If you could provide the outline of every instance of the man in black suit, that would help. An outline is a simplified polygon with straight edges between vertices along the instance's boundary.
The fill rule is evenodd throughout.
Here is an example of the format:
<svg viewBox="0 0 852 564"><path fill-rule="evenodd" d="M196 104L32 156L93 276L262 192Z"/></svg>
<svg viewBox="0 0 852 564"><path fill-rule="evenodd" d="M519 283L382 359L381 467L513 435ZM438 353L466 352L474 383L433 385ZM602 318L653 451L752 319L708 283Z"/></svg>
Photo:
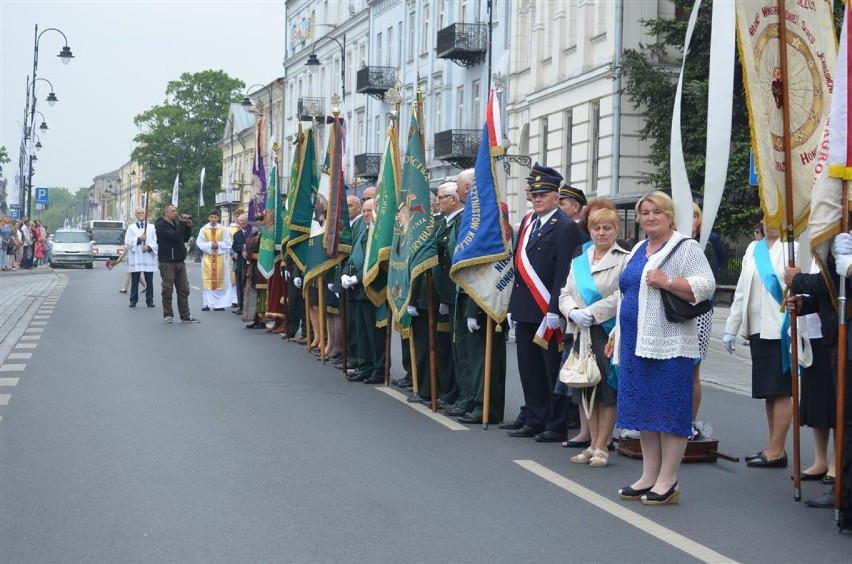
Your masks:
<svg viewBox="0 0 852 564"><path fill-rule="evenodd" d="M243 213L237 216L237 224L238 228L234 233L232 240L232 250L234 261L234 267L237 290L237 295L238 305L236 314L241 314L243 306L243 277L245 260L242 252L248 237L251 231L251 227L248 223L248 218L247 214Z"/></svg>
<svg viewBox="0 0 852 564"><path fill-rule="evenodd" d="M558 377L563 324L558 305L559 291L565 282L573 253L581 241L580 232L575 223L559 207L558 191L562 181L561 175L553 169L536 164L531 172L530 191L534 212L527 215L521 223L515 261L515 280L509 306L510 321L515 325L518 365L525 400L523 427L508 432L513 437L533 437L540 442L557 442L566 439L568 397L552 393Z"/></svg>

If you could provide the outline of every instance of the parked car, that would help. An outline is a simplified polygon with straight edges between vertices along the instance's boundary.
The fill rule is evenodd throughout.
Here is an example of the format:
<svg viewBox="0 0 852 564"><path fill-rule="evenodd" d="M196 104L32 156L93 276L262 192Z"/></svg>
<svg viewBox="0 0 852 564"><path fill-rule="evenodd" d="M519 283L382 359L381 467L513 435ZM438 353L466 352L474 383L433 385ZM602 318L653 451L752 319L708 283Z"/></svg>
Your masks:
<svg viewBox="0 0 852 564"><path fill-rule="evenodd" d="M93 269L93 253L92 251L93 243L88 233L81 229L63 229L55 230L52 246L50 261L50 266L54 267L72 265L83 265L87 269Z"/></svg>

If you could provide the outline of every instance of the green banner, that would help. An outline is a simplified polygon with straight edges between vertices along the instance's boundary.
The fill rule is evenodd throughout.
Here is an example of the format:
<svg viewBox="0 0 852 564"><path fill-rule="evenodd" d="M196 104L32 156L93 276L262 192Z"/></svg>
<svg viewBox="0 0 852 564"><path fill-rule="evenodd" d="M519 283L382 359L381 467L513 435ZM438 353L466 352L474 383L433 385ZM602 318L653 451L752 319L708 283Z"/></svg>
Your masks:
<svg viewBox="0 0 852 564"><path fill-rule="evenodd" d="M306 134L300 133L297 142L297 148L292 166L287 201L286 219L284 223L284 232L282 236L282 245L286 245L286 252L293 260L299 269L304 272L307 260L308 242L310 235L313 212L313 195L318 189L318 183L316 161L316 150L313 132L309 129Z"/></svg>
<svg viewBox="0 0 852 564"><path fill-rule="evenodd" d="M382 160L373 209L373 222L370 227L365 268L364 285L366 293L373 304L379 306L387 301L387 262L390 257L398 206L399 186L399 166L398 141L395 127L388 130L385 154Z"/></svg>
<svg viewBox="0 0 852 564"><path fill-rule="evenodd" d="M269 176L264 213L265 217L261 233L260 247L257 265L259 271L263 277L268 279L272 276L276 253L275 247L277 239L274 226L280 222L281 210L280 200L278 196L277 165L273 163Z"/></svg>

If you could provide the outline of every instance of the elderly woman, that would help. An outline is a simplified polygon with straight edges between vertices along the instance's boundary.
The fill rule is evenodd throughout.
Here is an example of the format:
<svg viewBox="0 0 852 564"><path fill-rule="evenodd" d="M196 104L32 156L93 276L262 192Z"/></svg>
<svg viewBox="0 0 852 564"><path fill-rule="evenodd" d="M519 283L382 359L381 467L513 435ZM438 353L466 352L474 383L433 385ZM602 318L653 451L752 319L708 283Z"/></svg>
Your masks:
<svg viewBox="0 0 852 564"><path fill-rule="evenodd" d="M741 271L724 331L723 344L731 354L734 350L737 334L749 340L752 363L752 398L764 400L769 434L768 446L753 455L746 457L747 466L754 468L787 468L788 462L785 447L787 434L792 421L792 385L789 367L782 357L782 327L785 319L780 307L784 303L785 283L785 268L787 261L786 245L780 239L780 229L769 227L764 221L764 238L749 245L743 258Z"/></svg>
<svg viewBox="0 0 852 564"><path fill-rule="evenodd" d="M679 500L678 471L692 428L692 392L694 359L699 357L699 341L695 319L680 323L667 321L662 298L664 291L692 304L707 300L716 289L713 273L697 242L675 231L673 202L670 197L661 192L652 192L638 200L635 209L640 226L649 238L634 247L619 282L621 297L614 343L608 352L617 351L619 370L617 427L639 431L643 457L643 473L637 481L618 490L621 499L638 500L647 505L676 504Z"/></svg>
<svg viewBox="0 0 852 564"><path fill-rule="evenodd" d="M609 373L609 360L604 353L605 345L614 326L618 299L616 292L619 278L625 266L629 252L616 242L620 224L618 214L610 209L603 208L591 213L587 219L593 245L578 254L573 260L565 285L561 291L559 301L560 310L567 320L567 331L587 335L580 329L587 329L591 342L583 344L591 347L602 375ZM591 402L590 397L594 396L594 404L588 418L591 443L584 451L570 459L572 463L587 464L593 467L605 467L608 463L608 448L615 422L617 390L609 384L605 377L594 388L579 390L584 396L585 403ZM574 347L580 346L582 338L574 338Z"/></svg>

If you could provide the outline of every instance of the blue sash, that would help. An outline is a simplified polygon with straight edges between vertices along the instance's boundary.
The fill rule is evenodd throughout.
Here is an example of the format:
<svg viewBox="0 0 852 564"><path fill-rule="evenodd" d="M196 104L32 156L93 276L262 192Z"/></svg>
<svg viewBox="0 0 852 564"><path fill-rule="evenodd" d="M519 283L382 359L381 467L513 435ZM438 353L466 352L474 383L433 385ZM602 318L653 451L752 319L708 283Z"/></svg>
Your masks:
<svg viewBox="0 0 852 564"><path fill-rule="evenodd" d="M602 299L593 279L589 262L585 248L583 253L573 259L571 267L574 273L575 282L579 293L587 307ZM608 336L610 334L615 325L615 316L600 324Z"/></svg>
<svg viewBox="0 0 852 564"><path fill-rule="evenodd" d="M783 306L783 289L772 264L766 239L762 239L755 245L754 254L755 264L759 275L767 291L779 306ZM781 340L782 372L790 371L792 366L791 349L791 339L789 333L791 323L789 314L785 309L781 329Z"/></svg>

